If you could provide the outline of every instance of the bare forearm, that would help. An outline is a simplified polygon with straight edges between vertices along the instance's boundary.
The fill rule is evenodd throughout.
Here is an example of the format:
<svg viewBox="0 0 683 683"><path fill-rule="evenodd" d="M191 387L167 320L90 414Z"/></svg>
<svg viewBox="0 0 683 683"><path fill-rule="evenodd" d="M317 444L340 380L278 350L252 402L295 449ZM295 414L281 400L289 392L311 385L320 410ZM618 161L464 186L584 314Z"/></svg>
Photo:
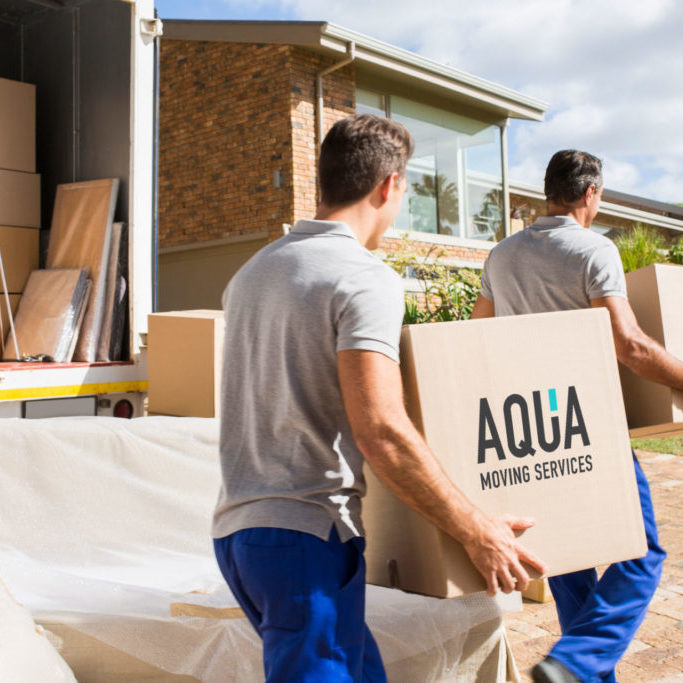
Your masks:
<svg viewBox="0 0 683 683"><path fill-rule="evenodd" d="M528 552L518 543L513 530L529 528L534 521L521 518L488 517L471 503L448 478L407 415L403 404L400 373L396 363L378 352L348 350L338 353L339 376L346 411L356 442L370 466L383 483L399 498L449 535L460 541L487 583L491 595L500 586L507 592L512 591L516 583L521 590L528 584L529 577L521 562L526 562L543 573L546 569L540 560Z"/></svg>
<svg viewBox="0 0 683 683"><path fill-rule="evenodd" d="M669 353L656 341L649 336L641 329L627 300L621 297L604 297L591 300L591 307L605 307L609 310L617 356L620 361L638 375L646 379L663 384L683 392L683 362Z"/></svg>
<svg viewBox="0 0 683 683"><path fill-rule="evenodd" d="M464 544L471 541L477 521L481 521L484 516L448 478L420 435L410 422L399 418L397 422L383 428L371 436L361 439L358 445L375 474L398 498L417 511L448 534Z"/></svg>
<svg viewBox="0 0 683 683"><path fill-rule="evenodd" d="M668 352L654 340L642 334L637 341L632 341L619 350L618 355L620 361L638 375L646 379L669 386L676 390L683 391L683 363Z"/></svg>

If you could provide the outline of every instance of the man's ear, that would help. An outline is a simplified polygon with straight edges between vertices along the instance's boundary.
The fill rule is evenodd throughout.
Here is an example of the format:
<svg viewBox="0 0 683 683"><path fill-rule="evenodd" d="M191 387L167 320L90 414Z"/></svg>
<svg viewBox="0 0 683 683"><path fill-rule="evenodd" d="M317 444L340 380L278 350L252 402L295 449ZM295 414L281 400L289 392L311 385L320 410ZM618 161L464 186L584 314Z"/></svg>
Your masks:
<svg viewBox="0 0 683 683"><path fill-rule="evenodd" d="M584 198L587 204L591 201L598 192L598 187L594 184L590 184L586 190L584 194Z"/></svg>
<svg viewBox="0 0 683 683"><path fill-rule="evenodd" d="M399 175L397 172L393 172L382 181L378 186L383 203L387 201L391 192L394 187L397 187Z"/></svg>

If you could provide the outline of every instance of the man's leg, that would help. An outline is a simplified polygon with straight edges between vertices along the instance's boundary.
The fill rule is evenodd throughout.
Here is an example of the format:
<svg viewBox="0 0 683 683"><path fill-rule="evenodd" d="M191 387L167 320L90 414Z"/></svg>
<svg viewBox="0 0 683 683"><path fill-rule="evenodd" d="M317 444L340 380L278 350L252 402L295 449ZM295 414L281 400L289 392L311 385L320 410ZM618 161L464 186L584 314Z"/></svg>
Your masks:
<svg viewBox="0 0 683 683"><path fill-rule="evenodd" d="M298 681L386 682L378 650L364 622L365 598L365 568L362 539L341 543L334 528L327 543L311 535L288 530L259 528L245 530L214 542L219 565L233 593L263 640L264 650L264 666L268 683Z"/></svg>
<svg viewBox="0 0 683 683"><path fill-rule="evenodd" d="M596 569L588 569L549 578L549 583L555 603L562 632L566 632L586 602L591 593L595 588L598 581Z"/></svg>
<svg viewBox="0 0 683 683"><path fill-rule="evenodd" d="M362 679L363 683L378 683L386 681L386 675L380 653L374 637L366 624L364 630L364 645L362 669Z"/></svg>
<svg viewBox="0 0 683 683"><path fill-rule="evenodd" d="M613 564L605 572L596 584L590 572L579 572L550 579L551 590L556 598L563 635L549 654L568 668L583 681L614 681L614 667L630 643L645 616L649 604L658 585L666 552L659 546L653 507L648 484L634 453L633 458L648 547L648 554L640 559Z"/></svg>

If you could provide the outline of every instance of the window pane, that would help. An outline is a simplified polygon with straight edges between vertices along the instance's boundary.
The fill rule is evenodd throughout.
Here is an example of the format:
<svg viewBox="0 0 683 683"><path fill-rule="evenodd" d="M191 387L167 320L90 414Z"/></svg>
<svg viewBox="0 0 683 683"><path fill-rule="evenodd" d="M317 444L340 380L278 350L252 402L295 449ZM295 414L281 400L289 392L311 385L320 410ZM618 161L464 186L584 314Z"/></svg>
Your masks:
<svg viewBox="0 0 683 683"><path fill-rule="evenodd" d="M356 89L356 113L366 113L378 115L383 117L386 116L386 99L384 95L370 91L361 89Z"/></svg>
<svg viewBox="0 0 683 683"><path fill-rule="evenodd" d="M496 126L490 126L474 135L468 136L462 141L465 148L465 175L467 186L467 226L466 237L497 241L504 237L503 203L502 189L500 129Z"/></svg>
<svg viewBox="0 0 683 683"><path fill-rule="evenodd" d="M482 239L493 239L503 234L500 129L495 126L396 96L391 96L391 117L407 125L415 141L415 152L408 165L407 172L408 196L396 221L396 228Z"/></svg>

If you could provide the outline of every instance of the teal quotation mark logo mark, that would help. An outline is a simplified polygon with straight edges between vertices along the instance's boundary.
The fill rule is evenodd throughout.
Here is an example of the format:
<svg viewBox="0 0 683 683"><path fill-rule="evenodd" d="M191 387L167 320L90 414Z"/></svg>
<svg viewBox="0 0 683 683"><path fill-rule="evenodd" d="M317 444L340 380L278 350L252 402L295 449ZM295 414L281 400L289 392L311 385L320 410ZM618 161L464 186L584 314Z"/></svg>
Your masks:
<svg viewBox="0 0 683 683"><path fill-rule="evenodd" d="M548 390L549 402L551 411L557 411L558 409L556 390L555 388Z"/></svg>

